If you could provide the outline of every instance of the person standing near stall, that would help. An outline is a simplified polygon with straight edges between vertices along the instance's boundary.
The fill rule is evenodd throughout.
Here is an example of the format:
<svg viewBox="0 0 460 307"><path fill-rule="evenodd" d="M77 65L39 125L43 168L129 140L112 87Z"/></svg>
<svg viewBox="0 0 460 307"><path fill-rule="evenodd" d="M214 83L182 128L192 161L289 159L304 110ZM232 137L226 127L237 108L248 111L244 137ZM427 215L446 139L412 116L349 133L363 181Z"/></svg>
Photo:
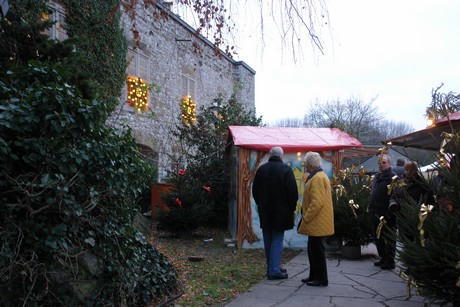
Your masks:
<svg viewBox="0 0 460 307"><path fill-rule="evenodd" d="M334 227L333 206L330 180L321 167L321 157L319 153L315 152L308 152L305 157L305 169L309 173L303 195L302 202L302 217L297 230L299 234L308 235L307 251L310 265L309 277L301 280L309 286L319 286L321 287L328 286L328 277L324 244L323 241L324 237L334 235Z"/></svg>
<svg viewBox="0 0 460 307"><path fill-rule="evenodd" d="M291 167L283 163L282 159L284 152L281 147L272 147L269 153L269 158L268 162L260 166L256 173L253 183L252 190L253 197L257 206L262 230L267 266L267 278L270 280L287 279L288 275L285 269L281 268L280 264L283 247L284 235L285 230L293 229L294 223L294 213L298 199L298 194L297 183Z"/></svg>
<svg viewBox="0 0 460 307"><path fill-rule="evenodd" d="M368 215L373 226L373 234L375 243L380 260L374 263L375 266L378 266L382 269L395 269L396 235L396 217L389 212L390 197L388 190L388 186L397 174L391 170L391 157L383 153L378 160L379 173L375 174L371 185L371 189L368 210ZM383 223L382 218L386 221ZM382 223L384 227L380 227Z"/></svg>

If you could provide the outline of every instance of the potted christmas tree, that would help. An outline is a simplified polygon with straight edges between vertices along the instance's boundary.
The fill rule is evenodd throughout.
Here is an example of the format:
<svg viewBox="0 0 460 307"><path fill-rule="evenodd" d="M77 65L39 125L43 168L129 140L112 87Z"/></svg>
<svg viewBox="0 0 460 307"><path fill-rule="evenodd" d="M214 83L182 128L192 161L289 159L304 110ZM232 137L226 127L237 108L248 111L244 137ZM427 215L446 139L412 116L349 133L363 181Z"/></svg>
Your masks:
<svg viewBox="0 0 460 307"><path fill-rule="evenodd" d="M334 213L334 221L335 233L333 237L339 240L343 243L341 249L343 257L355 259L361 257L361 246L365 246L373 241L372 234L372 227L367 217L367 204L369 196L369 189L368 185L370 179L364 169L355 174L353 173L355 166L341 171L339 176L334 178L332 191L333 195Z"/></svg>

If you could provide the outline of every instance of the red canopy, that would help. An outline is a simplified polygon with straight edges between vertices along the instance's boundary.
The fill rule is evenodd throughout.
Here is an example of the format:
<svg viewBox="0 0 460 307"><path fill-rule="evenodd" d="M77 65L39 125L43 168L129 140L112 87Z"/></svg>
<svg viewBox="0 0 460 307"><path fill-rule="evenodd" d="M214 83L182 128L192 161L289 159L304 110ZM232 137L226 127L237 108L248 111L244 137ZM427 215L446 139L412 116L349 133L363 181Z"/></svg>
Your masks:
<svg viewBox="0 0 460 307"><path fill-rule="evenodd" d="M279 146L283 148L284 152L326 151L343 149L348 148L359 148L363 145L355 138L337 128L303 128L281 127L238 126L230 126L229 131L233 141L234 145L250 149L267 152L274 146Z"/></svg>

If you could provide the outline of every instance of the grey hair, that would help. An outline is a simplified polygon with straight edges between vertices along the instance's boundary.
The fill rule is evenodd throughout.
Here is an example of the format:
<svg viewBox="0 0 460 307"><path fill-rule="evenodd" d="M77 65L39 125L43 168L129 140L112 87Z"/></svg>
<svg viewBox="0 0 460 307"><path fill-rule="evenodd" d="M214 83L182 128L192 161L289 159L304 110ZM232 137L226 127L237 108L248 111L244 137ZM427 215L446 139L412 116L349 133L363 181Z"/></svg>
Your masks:
<svg viewBox="0 0 460 307"><path fill-rule="evenodd" d="M282 158L282 157L284 153L283 149L280 147L274 147L270 149L269 155L270 157L274 156L278 156L278 157Z"/></svg>
<svg viewBox="0 0 460 307"><path fill-rule="evenodd" d="M392 164L391 157L390 156L386 154L382 154L381 157L383 157L381 158L386 157L390 165ZM380 164L380 159L379 162Z"/></svg>
<svg viewBox="0 0 460 307"><path fill-rule="evenodd" d="M306 166L310 166L315 168L319 168L321 165L321 157L319 153L315 152L307 152L305 156L305 162Z"/></svg>

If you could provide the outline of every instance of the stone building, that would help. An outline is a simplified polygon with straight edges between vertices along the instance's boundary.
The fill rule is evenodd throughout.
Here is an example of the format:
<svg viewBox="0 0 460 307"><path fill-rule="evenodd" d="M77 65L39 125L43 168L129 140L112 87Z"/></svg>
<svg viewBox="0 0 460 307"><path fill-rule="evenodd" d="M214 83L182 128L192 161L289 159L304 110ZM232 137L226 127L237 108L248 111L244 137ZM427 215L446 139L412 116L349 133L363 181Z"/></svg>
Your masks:
<svg viewBox="0 0 460 307"><path fill-rule="evenodd" d="M135 28L133 32L133 22L125 13L121 20L129 43L127 81L117 110L107 122L116 127L126 124L130 126L137 141L144 153L158 168L158 177L159 183L165 178L169 171L181 165L175 165L180 159L180 149L170 132L180 120L182 112L198 112L201 106L210 106L220 93L226 102L234 92L237 100L246 106L248 110L254 110L255 100L255 71L245 63L236 61L222 52L216 56L214 45L204 37L195 35L195 30L171 11L166 5L157 4L157 9L169 17L157 19L151 10L146 10L142 4L137 7L138 16L135 21ZM154 84L154 88L146 91L142 84ZM133 92L142 102L132 101Z"/></svg>
<svg viewBox="0 0 460 307"><path fill-rule="evenodd" d="M167 4L157 3L154 8L144 6L143 1L139 1L136 8L137 15L135 22L124 12L122 16L122 23L129 45L127 75L119 106L108 120L107 124L120 129L125 125L131 128L134 136L144 155L158 167L158 181L161 182L171 170L181 165L176 165L180 159L181 150L171 135L171 131L179 122L184 111L193 116L201 106L211 106L220 93L225 103L234 93L239 102L246 106L248 110L255 110L255 71L244 62L234 60L221 51L217 56L214 45L204 37L196 35L193 28L170 10ZM50 17L56 23L46 32L52 39L63 40L68 38L64 25L66 13L58 1L50 1L49 6L53 12Z"/></svg>

